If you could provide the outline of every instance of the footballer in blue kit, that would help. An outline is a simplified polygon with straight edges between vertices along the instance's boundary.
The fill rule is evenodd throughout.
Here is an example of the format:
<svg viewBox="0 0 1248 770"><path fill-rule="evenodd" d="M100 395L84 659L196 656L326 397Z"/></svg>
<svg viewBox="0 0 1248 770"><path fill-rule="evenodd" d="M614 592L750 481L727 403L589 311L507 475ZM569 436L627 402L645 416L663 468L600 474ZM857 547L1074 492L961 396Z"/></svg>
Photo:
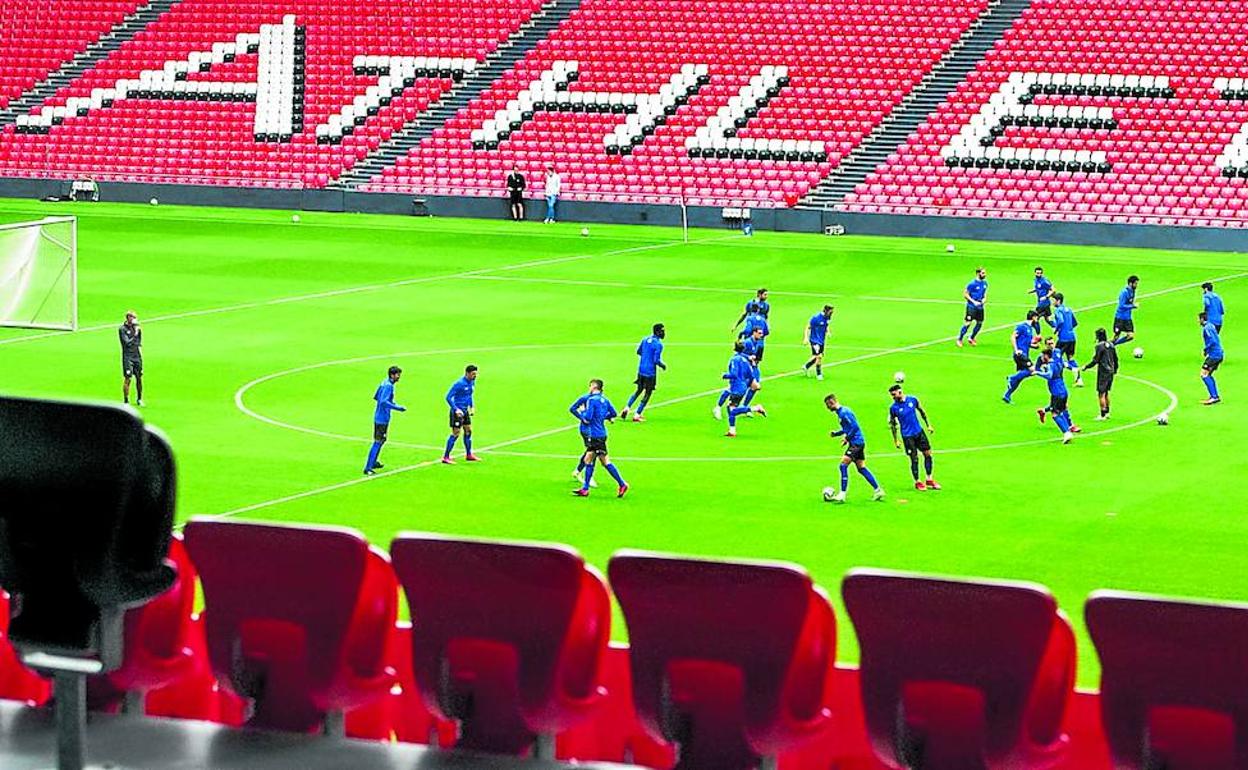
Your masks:
<svg viewBox="0 0 1248 770"><path fill-rule="evenodd" d="M381 450L388 437L388 430L392 411L405 412L406 408L394 402L395 384L400 380L402 371L397 365L388 368L387 378L377 387L373 398L376 403L374 414L374 441L370 448L363 471L364 475L374 475L376 470L385 467L379 460Z"/></svg>
<svg viewBox="0 0 1248 770"><path fill-rule="evenodd" d="M1037 363L1036 374L1048 381L1048 387L1050 395L1049 407L1036 410L1042 424L1047 413L1051 413L1054 424L1062 431L1063 444L1069 444L1074 434L1081 431L1073 423L1068 410L1069 392L1066 387L1064 377L1067 367L1060 350L1054 350L1046 347L1042 352Z"/></svg>
<svg viewBox="0 0 1248 770"><path fill-rule="evenodd" d="M739 416L755 413L766 417L766 410L760 405L747 406L742 403L749 393L758 387L755 365L744 352L745 343L740 341L735 344L734 353L722 378L728 381L728 387L721 395L718 403L712 411L716 420L721 419L723 403L728 402L728 427L726 435L731 438L736 436L736 420Z"/></svg>
<svg viewBox="0 0 1248 770"><path fill-rule="evenodd" d="M839 402L834 394L828 394L824 400L826 408L837 416L840 428L829 433L832 438L842 438L842 443L845 448L839 467L840 471L840 490L829 497L825 494L825 499L831 502L842 503L846 501L849 477L848 470L850 464L854 464L858 471L873 489L872 501L884 500L885 492L866 465L865 454L865 437L853 411Z"/></svg>
<svg viewBox="0 0 1248 770"><path fill-rule="evenodd" d="M1113 322L1113 332L1114 336L1112 343L1115 347L1134 339L1133 311L1138 308L1136 301L1136 291L1140 280L1138 276L1132 275L1127 278L1126 286L1120 292Z"/></svg>
<svg viewBox="0 0 1248 770"><path fill-rule="evenodd" d="M964 322L957 339L957 345L961 348L967 335L968 329L971 329L969 343L973 346L977 344L976 338L982 328L985 317L984 309L988 288L985 269L980 267L975 270L975 278L965 287L963 295L966 305Z"/></svg>
<svg viewBox="0 0 1248 770"><path fill-rule="evenodd" d="M1225 312L1224 302L1220 296L1214 292L1214 285L1210 282L1203 282L1202 287L1202 306L1209 323L1213 324L1217 333L1221 333Z"/></svg>
<svg viewBox="0 0 1248 770"><path fill-rule="evenodd" d="M611 461L608 452L606 422L612 421L617 415L616 410L603 393L603 381L598 378L589 381L589 392L579 413L573 412L582 427L582 432L587 435L586 450L583 456L584 474L581 487L572 493L577 496L587 497L592 486L595 463L601 464L618 483L617 498L624 497L629 488L616 467Z"/></svg>
<svg viewBox="0 0 1248 770"><path fill-rule="evenodd" d="M762 327L755 326L751 330L751 334L741 340L743 347L743 352L752 364L753 379L755 384L747 393L743 402L743 406L750 406L755 396L761 389L762 376L760 363L763 357L765 342L765 333Z"/></svg>
<svg viewBox="0 0 1248 770"><path fill-rule="evenodd" d="M928 433L934 432L927 415L915 396L906 396L900 384L895 384L888 389L893 402L889 409L889 424L895 446L904 450L910 461L910 466L916 490L940 490L941 486L933 478L934 461ZM919 469L919 454L923 455L926 481L920 480Z"/></svg>
<svg viewBox="0 0 1248 770"><path fill-rule="evenodd" d="M1050 318L1052 314L1052 305L1053 283L1045 276L1043 267L1037 266L1034 272L1034 278L1033 289L1027 293L1036 294L1036 306L1035 311L1038 318Z"/></svg>
<svg viewBox="0 0 1248 770"><path fill-rule="evenodd" d="M666 370L666 364L662 361L663 341L665 337L665 324L657 323L652 326L652 334L641 340L636 352L639 358L638 375L635 381L636 389L629 398L621 415L621 419L628 419L629 413L637 399L641 399L632 418L634 422L644 422L643 413L657 385L657 369Z"/></svg>
<svg viewBox="0 0 1248 770"><path fill-rule="evenodd" d="M454 382L446 394L445 400L449 407L449 421L451 433L446 442L444 453L441 460L443 464L454 464L451 454L461 432L464 434L464 444L466 452L465 461L478 463L481 459L472 453L472 419L475 411L474 400L475 381L477 377L478 367L474 365L467 365L464 376Z"/></svg>
<svg viewBox="0 0 1248 770"><path fill-rule="evenodd" d="M1202 330L1203 352L1205 357L1200 374L1201 378L1207 389L1209 396L1201 403L1208 406L1220 403L1221 399L1213 373L1218 369L1224 359L1224 351L1220 341L1220 336L1215 326L1209 319L1207 313L1201 312L1198 317Z"/></svg>
<svg viewBox="0 0 1248 770"><path fill-rule="evenodd" d="M823 380L822 366L830 320L834 311L834 306L825 304L820 312L812 316L807 325L804 336L804 343L810 346L811 357L804 366L804 374L809 377L813 366L817 380Z"/></svg>
<svg viewBox="0 0 1248 770"><path fill-rule="evenodd" d="M736 331L741 325L750 315L755 314L761 315L765 319L769 317L770 307L768 300L768 291L765 287L757 290L755 298L750 300L746 303L742 314L732 327L732 331ZM742 332L740 336L744 336L749 332Z"/></svg>
<svg viewBox="0 0 1248 770"><path fill-rule="evenodd" d="M579 422L578 428L582 443L582 451L578 455L578 464L572 475L578 484L584 481L583 475L586 464L585 454L589 447L589 425L582 419L589 399L593 395L592 391L580 397L569 406L569 411ZM589 484L593 489L598 486L596 481L591 478Z"/></svg>
<svg viewBox="0 0 1248 770"><path fill-rule="evenodd" d="M1083 387L1082 370L1075 360L1077 345L1077 336L1075 330L1078 324L1074 311L1066 305L1064 295L1059 292L1053 295L1055 310L1051 319L1044 319L1056 330L1056 348L1061 354L1061 358L1069 369L1073 369L1076 375L1075 387Z"/></svg>
<svg viewBox="0 0 1248 770"><path fill-rule="evenodd" d="M1012 396L1024 380L1034 374L1031 359L1031 349L1039 346L1039 338L1036 332L1035 324L1038 317L1037 311L1031 310L1026 313L1026 320L1017 324L1011 334L1011 350L1016 371L1006 377L1007 385L1002 400L1008 404L1012 403Z"/></svg>

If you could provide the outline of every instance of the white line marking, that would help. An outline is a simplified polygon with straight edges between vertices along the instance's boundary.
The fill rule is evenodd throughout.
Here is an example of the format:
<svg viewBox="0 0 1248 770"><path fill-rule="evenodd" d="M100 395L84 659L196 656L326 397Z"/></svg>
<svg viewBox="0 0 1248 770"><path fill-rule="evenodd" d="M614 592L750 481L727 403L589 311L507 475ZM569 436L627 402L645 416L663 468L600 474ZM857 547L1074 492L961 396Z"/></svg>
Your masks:
<svg viewBox="0 0 1248 770"><path fill-rule="evenodd" d="M402 467L374 476L366 476L230 510L216 515L220 518L228 517L323 494L377 479L391 478L400 474L438 464L441 460L433 460ZM924 348L955 340L957 336L949 336L883 351L869 353L825 364L825 369ZM481 454L575 429L576 425L571 424L497 443L479 449ZM650 409L658 408L718 394L722 387L651 404ZM1154 297L1199 287L1204 280L1138 295L1139 298ZM1224 282L1248 277L1248 271L1205 280ZM803 371L799 369L764 377L763 382L799 374ZM1116 300L1098 303L1081 308L1080 312L1117 304ZM1013 326L1012 322L992 327L985 327L986 332L999 331ZM1177 398L1172 394L1172 408L1177 405ZM1161 387L1149 382L1145 382L1148 386Z"/></svg>
<svg viewBox="0 0 1248 770"><path fill-rule="evenodd" d="M470 278L497 272L505 272L583 260L595 257L613 256L685 245L683 241L665 241L603 252L587 253L534 260L508 265L480 268L454 273L403 279L390 282L369 284L317 292L169 314L144 319L144 323L178 320L254 309L382 290L446 280ZM67 335L116 329L119 324L107 323L80 328L75 332L67 331L0 339L0 346ZM695 243L715 242L741 236L734 236L723 238L703 239Z"/></svg>

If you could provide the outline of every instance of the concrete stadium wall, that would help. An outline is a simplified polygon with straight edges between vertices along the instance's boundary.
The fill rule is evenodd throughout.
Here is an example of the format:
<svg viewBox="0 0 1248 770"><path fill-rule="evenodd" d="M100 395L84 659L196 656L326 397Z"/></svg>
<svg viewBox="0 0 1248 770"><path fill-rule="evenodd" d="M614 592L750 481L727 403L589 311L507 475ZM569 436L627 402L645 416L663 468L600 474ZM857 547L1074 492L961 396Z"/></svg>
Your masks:
<svg viewBox="0 0 1248 770"><path fill-rule="evenodd" d="M829 225L843 225L846 234L925 237L938 239L1004 241L1248 252L1248 229L1037 221L1010 219L862 214L802 209L756 209L752 211L754 227L759 230L820 233ZM100 200L141 203L154 197L167 204L321 211L484 218L505 218L508 206L505 198L423 196L424 205L417 207L411 195L331 190L292 190L164 184L100 182ZM590 223L681 225L681 211L677 206L566 201L560 203L559 215L562 220ZM65 180L0 178L0 197L39 198L66 193L69 183ZM727 228L718 207L690 207L687 211L690 227ZM544 217L544 201L530 200L525 211L530 220Z"/></svg>

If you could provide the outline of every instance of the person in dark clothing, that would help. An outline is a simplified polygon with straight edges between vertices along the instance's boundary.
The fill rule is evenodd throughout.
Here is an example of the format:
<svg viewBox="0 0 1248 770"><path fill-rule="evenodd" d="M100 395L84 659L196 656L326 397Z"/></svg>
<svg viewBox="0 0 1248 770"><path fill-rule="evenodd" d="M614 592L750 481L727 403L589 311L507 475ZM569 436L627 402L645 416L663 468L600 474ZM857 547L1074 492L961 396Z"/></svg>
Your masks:
<svg viewBox="0 0 1248 770"><path fill-rule="evenodd" d="M1108 340L1107 331L1103 328L1098 328L1095 333L1096 342L1094 354L1090 362L1085 366L1084 371L1096 367L1097 375L1096 388L1100 410L1100 415L1095 419L1102 421L1108 419L1110 410L1110 392L1119 364L1116 346Z"/></svg>
<svg viewBox="0 0 1248 770"><path fill-rule="evenodd" d="M511 217L513 221L524 221L524 202L523 195L527 185L524 175L513 166L506 179L507 188L509 197Z"/></svg>
<svg viewBox="0 0 1248 770"><path fill-rule="evenodd" d="M128 404L132 377L136 386L136 404L144 407L143 389L142 330L134 311L127 311L124 322L118 330L122 356L123 384L123 402Z"/></svg>

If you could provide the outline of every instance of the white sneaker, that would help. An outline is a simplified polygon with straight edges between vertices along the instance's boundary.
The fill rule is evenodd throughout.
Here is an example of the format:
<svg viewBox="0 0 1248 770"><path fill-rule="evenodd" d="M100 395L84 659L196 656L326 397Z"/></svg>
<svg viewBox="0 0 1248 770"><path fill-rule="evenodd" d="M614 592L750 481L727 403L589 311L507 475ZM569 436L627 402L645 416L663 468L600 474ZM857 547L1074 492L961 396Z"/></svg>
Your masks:
<svg viewBox="0 0 1248 770"><path fill-rule="evenodd" d="M713 408L712 412L714 419L718 421L722 419L722 411L721 406L717 405Z"/></svg>
<svg viewBox="0 0 1248 770"><path fill-rule="evenodd" d="M816 379L819 381L823 381L824 377L822 373L820 373L816 375Z"/></svg>
<svg viewBox="0 0 1248 770"><path fill-rule="evenodd" d="M877 487L874 491L872 497L872 501L881 501L885 499L886 494L882 487Z"/></svg>
<svg viewBox="0 0 1248 770"><path fill-rule="evenodd" d="M735 426L729 426L726 435L729 437L734 437L737 435Z"/></svg>
<svg viewBox="0 0 1248 770"><path fill-rule="evenodd" d="M1062 439L1062 444L1070 444L1074 437L1074 435L1072 432L1068 431L1063 434Z"/></svg>
<svg viewBox="0 0 1248 770"><path fill-rule="evenodd" d="M842 504L846 502L846 491L837 491L830 500L834 503L842 503Z"/></svg>

